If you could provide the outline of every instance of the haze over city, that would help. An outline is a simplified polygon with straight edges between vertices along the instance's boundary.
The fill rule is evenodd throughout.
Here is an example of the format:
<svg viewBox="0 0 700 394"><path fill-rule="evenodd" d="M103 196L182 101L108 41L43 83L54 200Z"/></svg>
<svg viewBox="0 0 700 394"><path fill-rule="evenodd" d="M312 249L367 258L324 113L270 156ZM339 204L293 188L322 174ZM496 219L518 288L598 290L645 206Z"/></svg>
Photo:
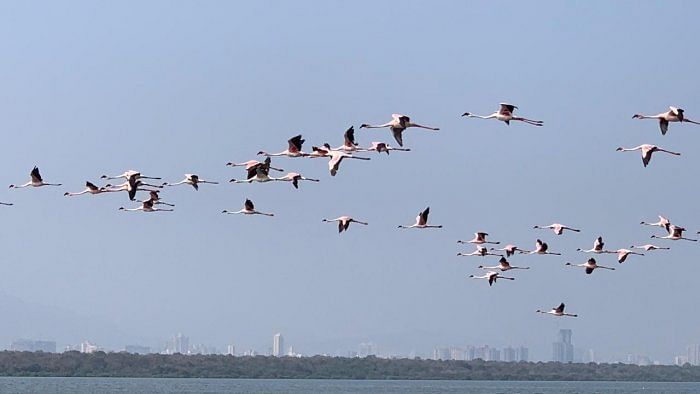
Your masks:
<svg viewBox="0 0 700 394"><path fill-rule="evenodd" d="M1 209L2 274L0 278L0 347L23 337L56 341L60 348L88 340L115 351L130 343L155 347L178 333L224 351L227 344L266 353L278 331L302 354L346 354L371 341L385 353L431 355L435 348L488 344L495 347L525 346L534 360L549 360L559 329L572 329L575 343L608 361L639 353L668 364L700 340L700 315L695 313L698 244L658 240L672 250L635 257L619 265L613 255L597 257L601 263L618 269L589 276L563 265L567 261L582 263L590 256L575 250L589 247L600 234L612 249L645 243L663 230L638 225L663 213L695 234L700 228L696 181L700 126L672 124L664 137L655 122L632 120L634 113L657 113L673 105L683 107L689 117L700 118L695 72L700 66L700 55L676 38L699 37L697 2L680 2L683 12L671 12L667 3L633 2L543 3L537 8L524 4L425 2L205 2L77 2L34 5L24 2L0 3L0 82L0 124L4 130L3 183L25 182L32 167L39 165L45 178L64 184L59 188L1 191L0 200L15 203ZM341 145L344 130L354 124L360 145L391 140L390 131L358 129L361 123L384 123L392 113L407 113L416 121L440 127L440 131L407 130L403 140L411 153L365 154L372 161L345 163L336 177L329 176L325 161L274 157L274 164L321 180L294 189L285 183L241 185L227 183L244 172L224 165L254 159L258 150L282 151L290 137L302 133L308 145ZM117 211L130 201L121 193L66 198L63 193L131 168L178 182L189 171L222 184L167 189L162 195L177 205L175 212L152 215ZM531 249L539 237L564 256L512 256L512 263L533 267L510 282L492 286L466 277L498 259L456 257L474 248L455 243L482 229L498 240ZM542 127L467 119L462 112L492 113L500 102L514 102L522 113L546 121ZM683 152L681 157L658 157L645 169L636 155L616 153L616 147L652 143ZM445 226L439 231L402 231L396 226L409 223L428 205L432 220ZM351 214L370 223L341 234L320 219ZM261 209L275 212L275 218L221 215L222 209L238 209L248 197ZM563 302L580 317L564 320L534 313ZM560 221L583 231L559 236L532 226Z"/></svg>

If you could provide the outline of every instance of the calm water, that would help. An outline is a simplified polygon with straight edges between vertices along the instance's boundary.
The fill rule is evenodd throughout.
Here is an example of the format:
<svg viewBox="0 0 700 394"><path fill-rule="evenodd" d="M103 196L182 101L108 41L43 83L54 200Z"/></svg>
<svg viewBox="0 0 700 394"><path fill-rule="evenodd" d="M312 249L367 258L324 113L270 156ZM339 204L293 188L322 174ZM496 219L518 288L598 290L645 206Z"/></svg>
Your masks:
<svg viewBox="0 0 700 394"><path fill-rule="evenodd" d="M626 394L641 393L700 393L700 383L648 383L626 382L505 382L483 381L360 381L338 380L246 380L224 379L146 379L116 378L0 378L0 393L191 393L403 393L494 393L551 394L568 393L575 394L604 393Z"/></svg>

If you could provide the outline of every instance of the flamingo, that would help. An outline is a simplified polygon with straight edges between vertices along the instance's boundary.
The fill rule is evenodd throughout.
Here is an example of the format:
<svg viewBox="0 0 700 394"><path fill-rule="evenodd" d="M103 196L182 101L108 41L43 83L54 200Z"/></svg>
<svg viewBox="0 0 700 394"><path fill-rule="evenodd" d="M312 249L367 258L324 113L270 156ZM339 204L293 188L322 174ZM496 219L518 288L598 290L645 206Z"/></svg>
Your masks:
<svg viewBox="0 0 700 394"><path fill-rule="evenodd" d="M616 253L618 261L621 265L621 263L626 262L625 261L629 255L637 255L644 256L644 254L642 253L635 252L631 250L622 248L615 251L612 253Z"/></svg>
<svg viewBox="0 0 700 394"><path fill-rule="evenodd" d="M274 214L270 213L261 212L256 210L253 203L250 199L246 199L244 203L244 208L238 211L231 211L223 210L222 213L227 214L238 214L251 215L255 215L274 216Z"/></svg>
<svg viewBox="0 0 700 394"><path fill-rule="evenodd" d="M420 229L429 228L442 228L442 225L427 225L428 220L428 216L430 211L430 207L427 207L424 211L420 212L416 218L416 223L409 226L399 225L398 228L407 228L405 229L416 228Z"/></svg>
<svg viewBox="0 0 700 394"><path fill-rule="evenodd" d="M76 196L84 194L93 194L93 195L110 192L115 192L119 190L111 190L106 187L99 187L92 183L88 181L85 182L86 189L80 192L68 192L64 193L64 196Z"/></svg>
<svg viewBox="0 0 700 394"><path fill-rule="evenodd" d="M633 148L629 148L619 147L615 151L627 152L625 151L633 151L640 150L644 167L648 165L654 152L663 152L674 155L679 156L682 154L680 153L671 151L660 148L657 146L649 144L643 144Z"/></svg>
<svg viewBox="0 0 700 394"><path fill-rule="evenodd" d="M138 171L132 170L128 170L123 173L122 174L113 176L103 175L99 178L110 180L124 178L124 179L128 179L132 177L136 177L136 179L148 179L159 180L162 178L158 177L151 177L140 175L142 174Z"/></svg>
<svg viewBox="0 0 700 394"><path fill-rule="evenodd" d="M324 143L321 147L313 146L312 147L312 152L308 154L308 156L306 157L312 158L329 157L329 153L333 150L332 149L328 143Z"/></svg>
<svg viewBox="0 0 700 394"><path fill-rule="evenodd" d="M248 170L253 167L261 165L265 165L270 169L280 172L284 172L284 170L280 168L272 167L270 165L271 161L268 156L263 163L257 160L250 160L242 163L228 162L226 166L236 167L240 166L244 166L246 170Z"/></svg>
<svg viewBox="0 0 700 394"><path fill-rule="evenodd" d="M166 182L161 185L166 186L174 186L183 184L187 184L192 186L197 192L199 188L199 184L218 184L218 182L208 181L200 179L198 175L194 174L185 174L185 179L179 182L175 183L168 183Z"/></svg>
<svg viewBox="0 0 700 394"><path fill-rule="evenodd" d="M586 263L580 264L573 264L568 262L565 264L566 266L579 267L585 268L585 273L588 274L592 274L595 269L600 268L610 270L615 270L615 268L603 266L598 265L595 259L593 258L589 258Z"/></svg>
<svg viewBox="0 0 700 394"><path fill-rule="evenodd" d="M161 208L154 207L154 201L150 200L147 200L143 201L141 206L136 208L128 208L120 207L119 210L124 211L136 211L151 212L166 211L170 212L174 211L173 209L169 209Z"/></svg>
<svg viewBox="0 0 700 394"><path fill-rule="evenodd" d="M649 223L644 221L640 222L641 225L654 226L662 227L663 228L667 231L669 230L669 225L670 227L671 223L669 219L661 215L658 215L659 221L654 223Z"/></svg>
<svg viewBox="0 0 700 394"><path fill-rule="evenodd" d="M600 254L605 253L615 253L613 252L602 249L604 248L604 244L603 240L601 236L600 236L595 239L592 249L585 250L580 248L576 250L581 252L590 253Z"/></svg>
<svg viewBox="0 0 700 394"><path fill-rule="evenodd" d="M305 141L302 137L302 135L296 135L288 140L288 149L284 151L277 153L272 154L264 151L259 151L257 155L272 156L302 157L308 156L307 153L302 152L302 146Z"/></svg>
<svg viewBox="0 0 700 394"><path fill-rule="evenodd" d="M657 238L673 240L685 240L697 242L697 239L693 239L687 238L682 236L682 233L687 230L682 227L674 225L670 225L668 229L668 235L661 237L654 235L651 236L651 238Z"/></svg>
<svg viewBox="0 0 700 394"><path fill-rule="evenodd" d="M12 203L0 202L0 205L9 206L15 205Z"/></svg>
<svg viewBox="0 0 700 394"><path fill-rule="evenodd" d="M22 188L30 186L32 187L53 186L60 186L63 184L58 184L48 183L44 182L39 172L39 168L35 166L30 174L31 180L26 183L21 185L17 185L11 184L8 188Z"/></svg>
<svg viewBox="0 0 700 394"><path fill-rule="evenodd" d="M494 119L505 122L508 126L510 123L510 121L521 121L528 124L536 126L543 126L543 121L527 119L522 117L517 117L513 116L513 111L519 107L511 104L505 103L499 103L500 107L499 111L492 113L491 115L485 116L476 115L468 112L465 112L462 116L485 119Z"/></svg>
<svg viewBox="0 0 700 394"><path fill-rule="evenodd" d="M475 232L474 235L475 235L474 239L468 241L458 240L457 243L470 243L479 245L484 244L501 244L498 241L492 242L485 240L489 233L481 232Z"/></svg>
<svg viewBox="0 0 700 394"><path fill-rule="evenodd" d="M135 200L136 193L140 190L150 192L155 190L152 189L147 189L142 186L146 186L158 188L163 188L159 185L154 185L145 183L138 179L134 175L125 182L119 185L113 186L109 184L105 185L109 192L127 191L129 199L133 201Z"/></svg>
<svg viewBox="0 0 700 394"><path fill-rule="evenodd" d="M335 176L337 174L340 164L345 158L349 159L370 160L370 158L354 156L350 154L341 151L337 151L333 150L333 151L328 152L330 159L328 165L331 176Z"/></svg>
<svg viewBox="0 0 700 394"><path fill-rule="evenodd" d="M562 303L557 307L553 307L550 311L543 311L538 309L536 312L538 313L549 314L559 317L565 316L572 317L578 317L578 315L576 314L572 314L564 313L565 305L566 304Z"/></svg>
<svg viewBox="0 0 700 394"><path fill-rule="evenodd" d="M646 244L644 245L635 246L633 245L629 247L632 249L642 249L646 251L661 250L670 250L670 248L668 247L662 247L651 244Z"/></svg>
<svg viewBox="0 0 700 394"><path fill-rule="evenodd" d="M505 257L501 257L499 261L499 265L497 266L490 266L492 267L484 266L481 265L477 267L483 269L488 269L493 270L497 269L504 272L509 270L516 269L530 269L530 267L525 267L511 266L509 262L507 261Z"/></svg>
<svg viewBox="0 0 700 394"><path fill-rule="evenodd" d="M385 152L388 156L390 151L409 151L412 149L406 148L396 148L392 147L386 143L382 142L372 142L370 147L369 147L364 150L369 151L375 151L379 153Z"/></svg>
<svg viewBox="0 0 700 394"><path fill-rule="evenodd" d="M277 178L273 178L273 180L278 181L284 181L291 182L293 187L298 190L299 181L306 181L319 182L319 179L308 178L298 173L294 172L290 172L283 177Z"/></svg>
<svg viewBox="0 0 700 394"><path fill-rule="evenodd" d="M376 125L362 124L359 128L383 128L387 127L391 130L393 135L399 146L403 147L403 143L402 134L406 129L412 127L421 128L429 130L437 131L440 129L432 127L425 126L412 122L411 121L409 116L398 114L392 114L392 120L384 124Z"/></svg>
<svg viewBox="0 0 700 394"><path fill-rule="evenodd" d="M156 205L160 204L161 205L165 205L173 207L176 205L168 203L161 200L159 195L159 191L154 190L150 190L152 191L149 191L149 199ZM141 200L134 200L138 202L144 202Z"/></svg>
<svg viewBox="0 0 700 394"><path fill-rule="evenodd" d="M334 150L339 150L347 152L357 152L364 151L364 149L360 148L355 141L354 132L354 127L352 126L346 130L344 134L344 144Z"/></svg>
<svg viewBox="0 0 700 394"><path fill-rule="evenodd" d="M556 223L552 223L554 224L546 225L536 225L532 228L537 229L550 229L557 235L562 235L563 231L566 230L577 232L579 232L582 230L576 229L562 224Z"/></svg>
<svg viewBox="0 0 700 394"><path fill-rule="evenodd" d="M509 244L505 246L506 247L495 249L497 248L491 248L491 250L505 251L506 253L506 257L510 257L516 253L516 252L519 253L523 254L530 253L530 251L524 250L521 249L514 245L510 244Z"/></svg>
<svg viewBox="0 0 700 394"><path fill-rule="evenodd" d="M254 166L247 170L247 178L244 180L240 180L232 179L228 182L233 183L249 183L256 182L263 183L273 181L276 179L269 176L269 170L263 165L259 166Z"/></svg>
<svg viewBox="0 0 700 394"><path fill-rule="evenodd" d="M536 249L528 253L531 254L552 255L561 255L561 253L551 252L548 251L548 244L544 242L537 238L536 243Z"/></svg>
<svg viewBox="0 0 700 394"><path fill-rule="evenodd" d="M334 219L322 219L322 222L338 222L338 232L341 233L348 230L350 223L356 223L364 225L368 225L368 223L356 220L349 216L341 216Z"/></svg>
<svg viewBox="0 0 700 394"><path fill-rule="evenodd" d="M457 253L457 256L478 256L482 257L487 256L496 256L503 257L503 255L499 254L490 253L486 247L480 246L476 246L476 250L474 252L470 253Z"/></svg>
<svg viewBox="0 0 700 394"><path fill-rule="evenodd" d="M667 134L669 123L672 122L684 122L696 124L700 124L700 122L693 121L689 119L684 116L684 110L676 107L670 106L668 111L655 115L647 115L637 114L633 115L633 119L658 119L661 133L663 135Z"/></svg>
<svg viewBox="0 0 700 394"><path fill-rule="evenodd" d="M469 278L478 279L487 279L490 287L491 286L497 281L497 279L515 280L515 278L511 277L507 277L501 276L499 272L494 271L490 271L483 275L481 276L469 275Z"/></svg>

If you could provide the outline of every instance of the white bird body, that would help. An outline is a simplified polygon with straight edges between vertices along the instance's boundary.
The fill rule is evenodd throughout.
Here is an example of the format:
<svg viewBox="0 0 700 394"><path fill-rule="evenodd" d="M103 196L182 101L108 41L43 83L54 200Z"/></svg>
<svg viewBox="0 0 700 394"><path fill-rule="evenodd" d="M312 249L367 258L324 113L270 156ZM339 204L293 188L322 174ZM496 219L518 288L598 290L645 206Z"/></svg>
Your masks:
<svg viewBox="0 0 700 394"><path fill-rule="evenodd" d="M625 262L628 256L631 255L636 255L645 256L643 255L645 254L632 251L632 250L622 248L615 251L613 252L617 254L617 256L618 262L621 263Z"/></svg>
<svg viewBox="0 0 700 394"><path fill-rule="evenodd" d="M428 216L430 211L430 207L427 207L424 211L420 212L416 218L416 223L409 226L399 225L398 228L416 228L420 229L431 228L442 228L442 225L427 225L428 220Z"/></svg>
<svg viewBox="0 0 700 394"><path fill-rule="evenodd" d="M116 179L121 179L119 178L128 179L134 177L137 179L150 179L159 180L162 178L158 177L153 177L143 176L140 171L132 170L128 170L123 173L119 175L112 176L104 175L101 176L101 179L105 179L109 180Z"/></svg>
<svg viewBox="0 0 700 394"><path fill-rule="evenodd" d="M179 182L175 183L163 183L163 186L175 186L183 184L191 185L197 192L199 188L199 184L218 184L218 182L209 181L201 179L197 174L185 174L185 179Z"/></svg>
<svg viewBox="0 0 700 394"><path fill-rule="evenodd" d="M270 157L273 156L284 156L296 158L297 157L305 157L309 154L302 151L302 146L305 141L302 137L302 135L298 135L293 137L288 140L288 149L278 153L270 153L263 151L259 151L258 154Z"/></svg>
<svg viewBox="0 0 700 394"><path fill-rule="evenodd" d="M491 286L499 279L513 280L516 278L510 277L505 277L501 275L498 272L494 271L490 271L483 275L479 276L473 275L469 275L470 278L477 279L484 279L488 280L489 286Z"/></svg>
<svg viewBox="0 0 700 394"><path fill-rule="evenodd" d="M604 269L611 270L615 270L615 268L602 266L597 264L596 260L593 258L589 258L586 263L580 264L575 264L567 262L565 265L568 266L585 268L585 273L588 274L592 274L594 270L599 268Z"/></svg>
<svg viewBox="0 0 700 394"><path fill-rule="evenodd" d="M614 253L616 252L605 250L604 249L604 243L602 237L598 236L600 237L597 237L592 248L587 250L582 249L580 248L576 250L587 253L603 254L604 253Z"/></svg>
<svg viewBox="0 0 700 394"><path fill-rule="evenodd" d="M421 125L411 121L409 116L398 114L392 114L392 120L384 124L378 125L361 124L360 128L383 128L387 127L391 130L393 135L399 146L403 147L403 143L402 134L406 129L411 127L427 129L428 130L437 131L440 129L435 127L425 126Z"/></svg>
<svg viewBox="0 0 700 394"><path fill-rule="evenodd" d="M300 181L304 181L319 182L319 179L308 178L298 173L294 172L288 172L285 176L277 178L272 178L272 180L277 181L282 181L291 182L294 188L298 189L298 185Z"/></svg>
<svg viewBox="0 0 700 394"><path fill-rule="evenodd" d="M503 272L504 272L515 269L530 269L530 267L525 267L511 266L509 262L507 261L505 257L501 257L499 261L499 265L497 266L483 266L481 265L477 267L481 269L495 270L499 270Z"/></svg>
<svg viewBox="0 0 700 394"><path fill-rule="evenodd" d="M668 247L662 247L651 244L647 244L643 245L635 246L634 245L629 248L636 249L642 249L646 251L661 250L670 250L670 248Z"/></svg>
<svg viewBox="0 0 700 394"><path fill-rule="evenodd" d="M572 317L578 317L578 315L577 314L573 314L565 313L564 311L565 307L565 303L561 303L558 307L554 307L549 311L536 310L537 313L550 314L559 317L565 316Z"/></svg>
<svg viewBox="0 0 700 394"><path fill-rule="evenodd" d="M503 255L499 254L490 253L486 247L480 246L477 245L475 251L470 253L457 253L457 256L477 256L481 257L490 256L496 256L503 257Z"/></svg>
<svg viewBox="0 0 700 394"><path fill-rule="evenodd" d="M269 160L264 161L266 162L261 162L257 160L250 160L245 162L241 163L230 162L226 164L227 166L236 167L240 166L244 166L246 170L248 170L255 166L266 165L268 166L268 168L276 171L283 172L284 170L280 168L277 168L269 166Z"/></svg>
<svg viewBox="0 0 700 394"><path fill-rule="evenodd" d="M223 210L222 213L227 214L236 214L253 215L274 216L274 214L257 211L253 203L250 199L246 199L244 203L244 208L238 211L231 211Z"/></svg>
<svg viewBox="0 0 700 394"><path fill-rule="evenodd" d="M341 162L345 159L349 159L370 160L370 158L354 156L352 154L341 151L332 150L328 152L328 156L330 159L328 163L329 171L331 176L335 176L339 169Z"/></svg>
<svg viewBox="0 0 700 394"><path fill-rule="evenodd" d="M562 235L563 231L566 230L577 232L580 232L580 230L558 223L552 223L554 224L546 225L536 225L532 228L539 229L550 229L557 235Z"/></svg>
<svg viewBox="0 0 700 394"><path fill-rule="evenodd" d="M136 211L151 212L166 211L170 212L175 210L172 209L158 208L154 206L154 201L153 201L149 199L142 202L142 205L136 208L128 208L120 207L119 210L124 211Z"/></svg>
<svg viewBox="0 0 700 394"><path fill-rule="evenodd" d="M510 244L509 244L502 248L492 248L491 250L505 251L506 253L506 257L510 257L516 253L525 254L532 252L530 251L521 249L514 245Z"/></svg>
<svg viewBox="0 0 700 394"><path fill-rule="evenodd" d="M683 232L687 230L682 227L674 225L669 225L668 230L668 235L661 237L654 235L651 236L651 238L657 238L673 240L685 240L697 242L697 239L691 239L682 236Z"/></svg>
<svg viewBox="0 0 700 394"><path fill-rule="evenodd" d="M334 219L323 219L322 222L338 222L338 232L341 233L348 230L350 223L356 223L364 225L368 225L368 223L360 221L355 219L350 216L341 216Z"/></svg>
<svg viewBox="0 0 700 394"><path fill-rule="evenodd" d="M654 223L645 222L645 221L640 222L641 225L654 226L662 227L663 228L667 231L669 230L669 225L670 227L671 223L669 219L661 215L658 215L659 221Z"/></svg>
<svg viewBox="0 0 700 394"><path fill-rule="evenodd" d="M472 240L466 241L459 240L456 242L461 243L470 243L479 245L484 244L500 244L500 242L496 241L487 241L486 238L488 235L488 233L479 231L481 232L476 232L474 233L475 237Z"/></svg>
<svg viewBox="0 0 700 394"><path fill-rule="evenodd" d="M518 117L514 116L513 113L518 107L514 105L506 103L499 103L500 107L499 111L497 111L487 116L476 115L468 112L466 112L461 116L484 119L495 119L503 122L509 125L511 121L521 121L528 124L536 126L543 126L543 121L527 119L528 118Z"/></svg>
<svg viewBox="0 0 700 394"><path fill-rule="evenodd" d="M696 124L700 124L700 123L686 118L684 114L684 110L676 107L670 106L668 111L659 114L653 115L647 115L637 114L633 115L633 119L655 119L659 121L659 125L662 136L666 134L668 130L669 123L674 122L684 122Z"/></svg>
<svg viewBox="0 0 700 394"><path fill-rule="evenodd" d="M537 238L536 243L536 249L528 253L531 254L552 255L561 255L561 253L551 252L548 251L548 243L544 242Z"/></svg>
<svg viewBox="0 0 700 394"><path fill-rule="evenodd" d="M388 156L390 151L409 151L412 149L406 148L395 148L386 143L382 142L371 142L371 146L365 149L365 151L375 151L379 153L385 152Z"/></svg>
<svg viewBox="0 0 700 394"><path fill-rule="evenodd" d="M86 189L80 192L68 192L64 193L64 196L76 196L86 194L90 194L94 195L99 194L111 192L117 192L121 190L111 190L106 187L99 187L92 183L86 180Z"/></svg>
<svg viewBox="0 0 700 394"><path fill-rule="evenodd" d="M23 188L28 187L57 186L61 186L62 184L47 183L43 181L39 171L39 168L35 166L31 172L30 171L30 176L31 180L26 183L21 185L17 185L11 184L8 188Z"/></svg>
<svg viewBox="0 0 700 394"><path fill-rule="evenodd" d="M670 151L651 144L643 144L633 148L629 148L619 147L615 150L622 152L633 151L640 150L641 154L642 160L644 167L647 167L651 160L653 152L663 152L674 155L679 156L681 155L681 153Z"/></svg>

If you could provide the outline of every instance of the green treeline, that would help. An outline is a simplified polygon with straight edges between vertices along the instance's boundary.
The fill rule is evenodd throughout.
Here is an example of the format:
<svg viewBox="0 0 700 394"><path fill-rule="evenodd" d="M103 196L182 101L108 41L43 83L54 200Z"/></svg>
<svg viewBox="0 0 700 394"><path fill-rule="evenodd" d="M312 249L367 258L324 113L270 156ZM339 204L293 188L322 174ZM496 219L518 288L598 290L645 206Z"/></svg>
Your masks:
<svg viewBox="0 0 700 394"><path fill-rule="evenodd" d="M55 353L2 351L0 355L0 376L116 377L225 378L248 378L351 379L421 379L498 380L581 381L596 380L619 381L700 381L700 367L684 366L641 366L622 364L593 364L529 363L523 362L517 363L473 361L437 361L431 360L327 357L281 358L260 356L252 357L237 357L218 355L140 355L124 353L107 353L101 352L86 354L75 352Z"/></svg>

